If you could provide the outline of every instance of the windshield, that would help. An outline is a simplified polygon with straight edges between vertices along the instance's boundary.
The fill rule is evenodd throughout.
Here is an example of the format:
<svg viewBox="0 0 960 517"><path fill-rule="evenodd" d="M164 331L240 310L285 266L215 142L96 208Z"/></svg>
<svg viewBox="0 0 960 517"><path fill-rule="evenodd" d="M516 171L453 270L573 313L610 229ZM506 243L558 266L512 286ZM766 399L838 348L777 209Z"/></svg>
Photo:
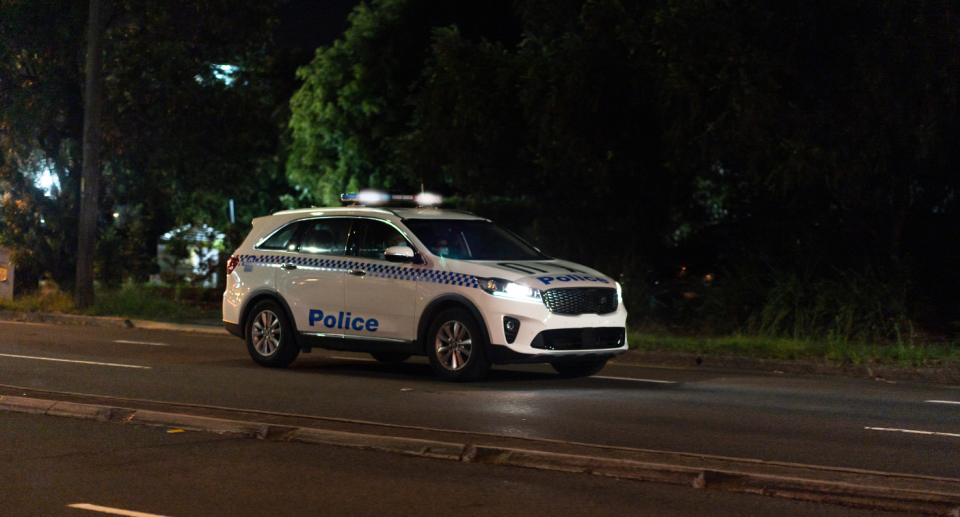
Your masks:
<svg viewBox="0 0 960 517"><path fill-rule="evenodd" d="M548 258L513 234L491 222L482 220L435 220L416 219L403 222L433 254L442 257L463 260L540 260Z"/></svg>

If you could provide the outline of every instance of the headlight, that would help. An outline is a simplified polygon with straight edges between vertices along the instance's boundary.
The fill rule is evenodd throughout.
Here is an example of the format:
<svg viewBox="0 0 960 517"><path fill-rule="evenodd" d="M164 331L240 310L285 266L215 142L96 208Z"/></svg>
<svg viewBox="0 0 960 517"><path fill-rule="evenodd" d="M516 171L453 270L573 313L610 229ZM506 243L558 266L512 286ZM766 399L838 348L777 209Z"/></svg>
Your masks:
<svg viewBox="0 0 960 517"><path fill-rule="evenodd" d="M536 303L542 303L541 294L539 290L525 285L496 278L483 279L478 277L478 282L481 288L486 292L492 295L500 297Z"/></svg>
<svg viewBox="0 0 960 517"><path fill-rule="evenodd" d="M619 282L615 282L616 284L617 296L618 304L622 303L623 300L622 295L622 288Z"/></svg>

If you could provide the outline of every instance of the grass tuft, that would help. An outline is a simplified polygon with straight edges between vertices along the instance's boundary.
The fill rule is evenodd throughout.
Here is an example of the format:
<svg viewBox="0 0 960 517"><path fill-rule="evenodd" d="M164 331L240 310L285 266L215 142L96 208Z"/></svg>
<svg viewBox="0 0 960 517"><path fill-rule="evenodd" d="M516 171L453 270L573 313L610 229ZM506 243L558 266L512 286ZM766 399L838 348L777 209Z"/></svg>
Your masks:
<svg viewBox="0 0 960 517"><path fill-rule="evenodd" d="M174 289L148 285L124 284L119 290L97 290L94 305L81 314L92 316L112 316L126 318L185 323L208 322L219 322L221 318L220 305L194 301L188 302L176 300L179 293ZM17 296L12 300L0 300L0 309L24 312L39 312L79 314L72 296L57 289L48 289Z"/></svg>
<svg viewBox="0 0 960 517"><path fill-rule="evenodd" d="M125 284L121 289L99 292L97 294L94 306L88 309L84 314L94 316L116 316L126 318L173 322L193 322L201 320L220 320L221 316L219 307L213 309L174 300L169 297L170 290L155 286L146 286Z"/></svg>
<svg viewBox="0 0 960 517"><path fill-rule="evenodd" d="M47 312L76 313L76 308L72 296L55 289L48 289L21 296L17 296L12 300L0 300L0 309L24 312Z"/></svg>

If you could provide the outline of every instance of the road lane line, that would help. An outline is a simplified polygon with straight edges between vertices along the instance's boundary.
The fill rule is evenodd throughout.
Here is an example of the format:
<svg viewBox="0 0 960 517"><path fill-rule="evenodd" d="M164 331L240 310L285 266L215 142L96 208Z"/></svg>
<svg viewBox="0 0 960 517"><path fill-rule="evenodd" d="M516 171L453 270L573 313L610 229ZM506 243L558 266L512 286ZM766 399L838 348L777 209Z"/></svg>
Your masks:
<svg viewBox="0 0 960 517"><path fill-rule="evenodd" d="M930 435L943 436L956 437L960 437L960 434L952 433L934 432L928 431L912 430L904 429L884 428L870 427L866 427L863 429L879 431L899 432L913 434Z"/></svg>
<svg viewBox="0 0 960 517"><path fill-rule="evenodd" d="M134 341L124 340L115 340L114 343L135 344L147 345L156 346L171 346L165 343L149 342Z"/></svg>
<svg viewBox="0 0 960 517"><path fill-rule="evenodd" d="M960 405L960 401L937 400L936 400L928 400L924 402L930 403L947 404Z"/></svg>
<svg viewBox="0 0 960 517"><path fill-rule="evenodd" d="M95 511L103 513L133 517L165 517L157 514L152 514L134 511L120 509L100 506L83 503L74 504L68 505L68 507L87 510Z"/></svg>
<svg viewBox="0 0 960 517"><path fill-rule="evenodd" d="M132 365L109 363L62 359L42 357L27 356L7 354L0 354L0 356L16 358L41 360L72 363L96 365L142 369L151 369L151 367Z"/></svg>
<svg viewBox="0 0 960 517"><path fill-rule="evenodd" d="M590 378L598 379L619 380L642 382L656 383L667 384L674 384L677 382L675 381L658 380L650 379L630 378L607 376L597 376L595 375Z"/></svg>

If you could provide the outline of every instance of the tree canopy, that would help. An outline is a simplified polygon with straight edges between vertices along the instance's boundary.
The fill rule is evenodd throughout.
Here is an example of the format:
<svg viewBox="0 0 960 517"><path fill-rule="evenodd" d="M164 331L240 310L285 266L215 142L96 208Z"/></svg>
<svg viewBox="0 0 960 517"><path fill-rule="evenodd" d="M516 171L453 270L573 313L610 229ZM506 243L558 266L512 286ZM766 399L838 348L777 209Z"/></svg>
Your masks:
<svg viewBox="0 0 960 517"><path fill-rule="evenodd" d="M236 199L240 221L291 205L336 205L339 194L365 188L439 191L454 205L496 219L551 253L608 271L627 283L633 314L665 307L694 319L710 311L718 320L764 319L763 328L785 328L780 322L838 321L845 302L824 302L819 290L858 306L875 299L871 325L885 332L906 320L889 315L909 304L916 315L947 323L960 320L960 217L956 196L960 181L960 16L954 2L730 0L371 0L355 8L342 38L317 50L310 63L285 77L294 63L270 41L278 1L104 0L110 13L104 55L103 187L97 269L101 281L145 277L156 265L154 254L159 234L192 220L226 228L227 200ZM79 194L86 1L0 0L0 245L13 247L26 280L48 273L61 284L72 282ZM812 307L811 318L794 317L802 304ZM702 287L717 278L710 299Z"/></svg>
<svg viewBox="0 0 960 517"><path fill-rule="evenodd" d="M307 203L331 203L339 193L360 188L426 187L452 196L453 202L503 221L552 253L641 279L649 269L685 265L705 271L738 267L811 268L828 277L844 270L879 276L881 282L938 284L928 273L931 252L941 256L949 244L922 237L930 228L956 225L960 154L960 24L955 6L946 0L915 3L758 0L566 0L558 2L519 0L501 16L518 16L523 30L517 42L482 37L465 22L414 16L420 0L381 0L356 8L345 36L298 73L306 82L292 102L294 139L288 173ZM960 278L953 266L937 273L956 284Z"/></svg>
<svg viewBox="0 0 960 517"><path fill-rule="evenodd" d="M176 225L199 220L222 226L227 221L227 199L236 198L240 218L249 218L281 207L279 197L287 191L280 139L286 120L289 80L278 77L276 57L268 52L275 4L268 2L192 2L160 0L105 2L108 13L104 67L103 171L97 277L111 283L128 274L144 279L155 267L156 242L159 235ZM4 107L0 114L0 137L4 154L0 161L4 194L2 243L17 251L24 281L49 272L58 283L72 283L80 177L80 150L86 2L52 2L41 0L7 0L0 4L0 94ZM57 188L51 191L47 174L53 174Z"/></svg>

